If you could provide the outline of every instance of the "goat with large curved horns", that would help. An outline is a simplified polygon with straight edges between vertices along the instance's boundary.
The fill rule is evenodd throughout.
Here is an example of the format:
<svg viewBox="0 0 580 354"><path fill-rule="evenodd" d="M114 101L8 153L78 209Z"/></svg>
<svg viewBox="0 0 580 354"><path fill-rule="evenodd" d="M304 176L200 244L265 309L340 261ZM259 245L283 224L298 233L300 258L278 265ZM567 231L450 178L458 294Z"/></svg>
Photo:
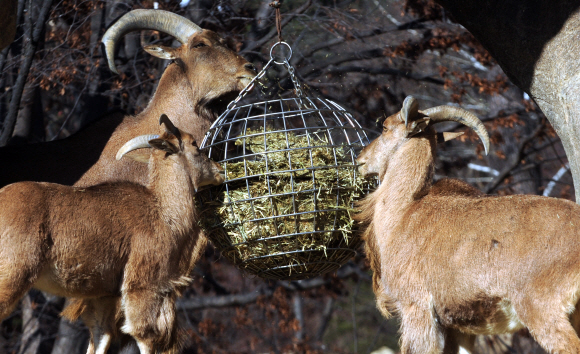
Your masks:
<svg viewBox="0 0 580 354"><path fill-rule="evenodd" d="M128 140L135 136L163 132L156 123L161 113L172 117L176 126L194 136L200 142L207 130L227 105L256 75L253 65L227 47L224 40L212 31L203 29L184 17L163 10L133 10L124 15L107 30L103 38L110 68L117 73L114 57L115 48L125 34L136 30L153 29L166 33L176 38L182 44L175 48L158 45L150 45L143 47L147 52L159 58L172 60L161 77L155 93L144 111L135 116L116 114L104 117L75 135L63 140L14 147L8 146L0 149L0 159L7 168L0 176L0 187L10 183L25 180L54 182L67 185L88 186L114 179L127 180L147 184L147 168L131 159L115 160L116 151Z"/></svg>
<svg viewBox="0 0 580 354"><path fill-rule="evenodd" d="M362 150L358 158L360 172L363 176L378 175L382 183L376 190L360 202L361 212L355 218L366 226L364 234L366 252L373 271L373 286L379 310L387 317L394 311L401 317L401 353L457 353L460 347L472 351L475 335L512 332L526 327L541 346L550 353L580 353L580 341L577 334L580 323L578 304L580 293L580 206L568 200L528 195L489 196L461 181L445 178L432 185L436 147L436 135L431 123L449 120L460 122L475 129L488 152L489 139L482 123L473 114L455 107L437 107L420 111L414 98L407 96L402 111L385 119L382 135Z"/></svg>
<svg viewBox="0 0 580 354"><path fill-rule="evenodd" d="M160 121L166 132L159 136L147 136L146 145L141 138L131 141L129 149L122 151L120 157L148 156L149 182L147 187L131 182L111 182L83 188L40 182L19 182L0 188L0 320L7 316L25 293L32 287L61 296L84 299L85 304L111 307L90 309L91 314L110 316L108 320L87 321L91 331L91 346L88 352L94 351L94 343L98 344L97 353L105 354L112 336L117 327L116 319L123 318L123 331L135 338L142 354L152 354L156 350L167 350L176 346L175 307L176 298L190 280L189 276L205 245L205 238L198 224L198 214L195 204L195 190L206 185L216 185L224 182L224 170L200 151L192 135L176 129L164 114Z"/></svg>

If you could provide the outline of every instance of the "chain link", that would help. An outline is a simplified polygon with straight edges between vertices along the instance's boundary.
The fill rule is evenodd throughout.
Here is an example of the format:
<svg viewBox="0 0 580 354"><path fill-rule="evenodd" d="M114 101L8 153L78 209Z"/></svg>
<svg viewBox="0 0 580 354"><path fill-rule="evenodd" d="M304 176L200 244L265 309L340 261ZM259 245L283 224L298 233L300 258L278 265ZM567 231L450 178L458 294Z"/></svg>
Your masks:
<svg viewBox="0 0 580 354"><path fill-rule="evenodd" d="M298 80L295 74L295 70L291 64L285 58L284 64L287 68L289 74L295 88L296 94L300 101L301 105L303 105L302 98L304 97L300 82Z"/></svg>
<svg viewBox="0 0 580 354"><path fill-rule="evenodd" d="M296 76L294 67L289 63L288 58L285 58L283 63L278 62L274 60L271 49L271 59L267 63L262 69L239 94L234 100L230 102L226 108L227 112L233 109L239 101L247 95L247 93L253 89L256 81L260 79L265 75L267 70L271 65L273 63L286 66L288 72L295 89L295 92L300 102L300 106L304 106L302 99L304 98L301 84ZM282 42L278 42L271 48L273 49L277 45Z"/></svg>

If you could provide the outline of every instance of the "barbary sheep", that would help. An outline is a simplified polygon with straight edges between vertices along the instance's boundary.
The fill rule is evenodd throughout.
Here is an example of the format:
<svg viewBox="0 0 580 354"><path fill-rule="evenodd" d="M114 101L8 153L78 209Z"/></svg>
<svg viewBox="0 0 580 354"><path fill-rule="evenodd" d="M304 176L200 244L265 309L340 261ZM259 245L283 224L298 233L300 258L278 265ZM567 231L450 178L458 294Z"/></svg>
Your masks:
<svg viewBox="0 0 580 354"><path fill-rule="evenodd" d="M135 338L142 354L170 348L175 342L175 301L180 291L189 281L188 277L204 243L198 223L198 214L193 196L199 187L224 182L224 170L199 150L193 136L176 128L166 115L162 115L160 121L166 131L160 136L150 135L134 138L120 150L119 157L139 148L130 157L140 160L147 157L149 184L145 186L132 182L109 182L82 188L43 182L19 182L0 188L0 319L6 318L22 296L32 287L60 296L87 299L97 303L100 297L106 305L119 296L123 321L123 331ZM100 353L106 353L110 336L104 332L104 339L99 344Z"/></svg>
<svg viewBox="0 0 580 354"><path fill-rule="evenodd" d="M481 121L471 113L455 107L441 106L419 111L416 99L407 96L401 111L385 119L382 135L362 150L358 157L359 171L363 176L378 175L381 185L359 203L361 211L355 218L366 226L363 235L373 274L373 285L378 308L385 317L395 312L401 319L401 353L457 353L460 346L468 351L472 350L475 335L509 333L526 327L542 348L551 353L580 353L578 300L580 295L580 206L568 200L529 195L489 196L458 180L444 179L433 184L436 137L432 124L444 121L460 122L475 130L488 150L489 138Z"/></svg>

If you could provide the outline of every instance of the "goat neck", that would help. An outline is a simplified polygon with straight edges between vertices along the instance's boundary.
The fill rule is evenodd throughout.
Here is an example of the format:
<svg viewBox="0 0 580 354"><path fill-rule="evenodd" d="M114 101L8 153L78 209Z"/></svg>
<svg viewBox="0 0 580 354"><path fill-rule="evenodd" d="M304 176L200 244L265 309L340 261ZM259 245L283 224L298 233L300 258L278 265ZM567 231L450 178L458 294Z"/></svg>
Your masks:
<svg viewBox="0 0 580 354"><path fill-rule="evenodd" d="M146 109L136 117L142 121L150 122L149 131L152 132L157 130L161 133L162 131L156 123L156 118L165 113L169 116L173 117L176 125L180 127L185 131L192 133L197 141L201 141L204 135L218 115L218 112L203 108L197 107L202 98L200 95L200 90L195 90L179 66L175 64L170 64L166 69L164 74L161 78L156 91ZM145 117L155 117L155 119L145 119Z"/></svg>
<svg viewBox="0 0 580 354"><path fill-rule="evenodd" d="M434 136L409 139L398 148L389 161L389 166L385 172L380 185L377 190L368 196L359 203L362 212L355 218L368 225L366 233L373 234L375 229L380 230L382 234L389 234L388 230L395 228L396 223L408 210L411 205L427 194L431 185L434 172L434 147L435 141ZM380 208L375 207L380 203Z"/></svg>
<svg viewBox="0 0 580 354"><path fill-rule="evenodd" d="M151 158L148 168L149 170L149 180L148 187L155 196L162 214L161 217L171 229L173 235L190 235L192 230L199 227L195 221L197 218L197 210L194 203L195 187L189 174L185 169L189 166L177 163L171 158L160 157L162 158ZM153 151L152 154L163 155L164 151Z"/></svg>

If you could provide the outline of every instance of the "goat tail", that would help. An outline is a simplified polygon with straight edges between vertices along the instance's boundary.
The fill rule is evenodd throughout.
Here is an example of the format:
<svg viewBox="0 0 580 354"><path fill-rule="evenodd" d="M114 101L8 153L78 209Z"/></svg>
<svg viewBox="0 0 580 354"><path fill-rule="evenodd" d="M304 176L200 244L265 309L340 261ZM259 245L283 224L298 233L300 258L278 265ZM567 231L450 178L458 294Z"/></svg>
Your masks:
<svg viewBox="0 0 580 354"><path fill-rule="evenodd" d="M79 299L70 299L67 303L65 308L60 315L64 317L71 322L76 322L87 309L87 303Z"/></svg>
<svg viewBox="0 0 580 354"><path fill-rule="evenodd" d="M161 348L160 353L163 354L178 354L182 352L189 342L189 337L184 329L176 323L174 330L171 337L171 341L164 346L166 347Z"/></svg>
<svg viewBox="0 0 580 354"><path fill-rule="evenodd" d="M186 332L180 325L176 315L176 302L175 296L169 296L164 298L159 313L157 321L157 327L161 333L160 340L156 346L162 354L176 354L180 353L187 343L187 339L188 337Z"/></svg>

